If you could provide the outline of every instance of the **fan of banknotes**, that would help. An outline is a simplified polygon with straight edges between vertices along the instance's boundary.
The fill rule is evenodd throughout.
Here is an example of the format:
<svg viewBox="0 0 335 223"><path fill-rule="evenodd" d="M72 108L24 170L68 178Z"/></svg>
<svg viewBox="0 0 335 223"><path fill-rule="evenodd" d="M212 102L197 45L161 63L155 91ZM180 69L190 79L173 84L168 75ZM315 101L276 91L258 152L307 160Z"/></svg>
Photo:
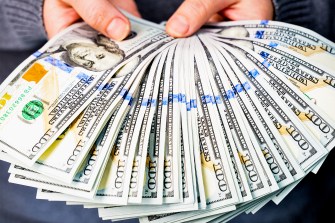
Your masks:
<svg viewBox="0 0 335 223"><path fill-rule="evenodd" d="M131 16L132 33L123 41L117 42L107 38L83 23L72 26L54 38L15 69L0 86L0 137L1 159L11 163L9 182L38 188L37 198L53 201L64 201L90 208L98 208L100 217L104 219L120 220L139 217L141 222L218 222L227 221L243 212L254 213L271 200L278 204L309 172L317 173L335 143L335 44L314 32L301 27L275 21L246 21L209 24L189 38L175 39L165 34L164 27Z"/></svg>

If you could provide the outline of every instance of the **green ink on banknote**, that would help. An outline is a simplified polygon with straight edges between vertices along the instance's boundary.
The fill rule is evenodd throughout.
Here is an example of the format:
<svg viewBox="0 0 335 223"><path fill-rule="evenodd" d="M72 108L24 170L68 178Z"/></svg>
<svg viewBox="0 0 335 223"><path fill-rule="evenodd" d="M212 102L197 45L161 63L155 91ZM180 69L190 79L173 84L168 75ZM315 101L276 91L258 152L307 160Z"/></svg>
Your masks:
<svg viewBox="0 0 335 223"><path fill-rule="evenodd" d="M33 120L40 116L44 110L43 103L37 100L35 100L28 102L23 108L22 112L22 116L27 120Z"/></svg>

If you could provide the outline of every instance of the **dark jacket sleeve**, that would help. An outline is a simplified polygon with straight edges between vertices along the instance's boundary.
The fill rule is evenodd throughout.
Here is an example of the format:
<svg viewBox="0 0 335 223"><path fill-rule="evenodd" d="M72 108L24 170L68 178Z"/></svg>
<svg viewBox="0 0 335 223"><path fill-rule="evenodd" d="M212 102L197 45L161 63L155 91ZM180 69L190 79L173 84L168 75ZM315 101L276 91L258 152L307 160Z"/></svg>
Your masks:
<svg viewBox="0 0 335 223"><path fill-rule="evenodd" d="M42 14L43 0L0 0L0 50L25 50L37 48L43 44L47 39L43 24Z"/></svg>
<svg viewBox="0 0 335 223"><path fill-rule="evenodd" d="M275 9L275 20L281 21L305 27L315 31L316 32L333 41L335 41L335 19L334 15L335 7L335 0L273 0Z"/></svg>

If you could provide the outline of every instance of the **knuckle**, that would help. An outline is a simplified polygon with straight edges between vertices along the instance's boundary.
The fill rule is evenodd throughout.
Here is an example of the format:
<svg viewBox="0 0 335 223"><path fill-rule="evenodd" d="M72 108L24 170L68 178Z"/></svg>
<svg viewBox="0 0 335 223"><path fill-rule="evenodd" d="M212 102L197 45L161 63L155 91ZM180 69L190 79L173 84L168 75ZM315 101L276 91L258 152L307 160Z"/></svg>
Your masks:
<svg viewBox="0 0 335 223"><path fill-rule="evenodd" d="M73 6L78 4L79 2L79 0L61 0L64 2L68 4L69 5Z"/></svg>
<svg viewBox="0 0 335 223"><path fill-rule="evenodd" d="M202 18L205 18L209 17L210 9L209 11L211 1L197 0L187 0L185 1L189 4L188 5L189 10L193 11L191 12Z"/></svg>
<svg viewBox="0 0 335 223"><path fill-rule="evenodd" d="M87 10L87 22L92 26L97 29L100 29L105 26L104 21L106 17L105 18L103 11L95 8L90 8L92 9Z"/></svg>

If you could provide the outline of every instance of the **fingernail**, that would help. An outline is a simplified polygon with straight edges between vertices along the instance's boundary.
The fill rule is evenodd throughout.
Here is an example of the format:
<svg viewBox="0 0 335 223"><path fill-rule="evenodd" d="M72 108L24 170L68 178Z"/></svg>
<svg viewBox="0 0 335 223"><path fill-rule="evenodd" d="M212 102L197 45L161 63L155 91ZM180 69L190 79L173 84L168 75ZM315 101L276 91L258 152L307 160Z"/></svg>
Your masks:
<svg viewBox="0 0 335 223"><path fill-rule="evenodd" d="M188 32L189 28L189 24L185 17L180 15L175 15L168 23L167 30L170 35L177 37L181 37L185 35Z"/></svg>
<svg viewBox="0 0 335 223"><path fill-rule="evenodd" d="M119 18L114 18L107 28L107 34L108 34L110 38L117 40L121 40L125 38L128 34L130 29L129 25L123 20Z"/></svg>

